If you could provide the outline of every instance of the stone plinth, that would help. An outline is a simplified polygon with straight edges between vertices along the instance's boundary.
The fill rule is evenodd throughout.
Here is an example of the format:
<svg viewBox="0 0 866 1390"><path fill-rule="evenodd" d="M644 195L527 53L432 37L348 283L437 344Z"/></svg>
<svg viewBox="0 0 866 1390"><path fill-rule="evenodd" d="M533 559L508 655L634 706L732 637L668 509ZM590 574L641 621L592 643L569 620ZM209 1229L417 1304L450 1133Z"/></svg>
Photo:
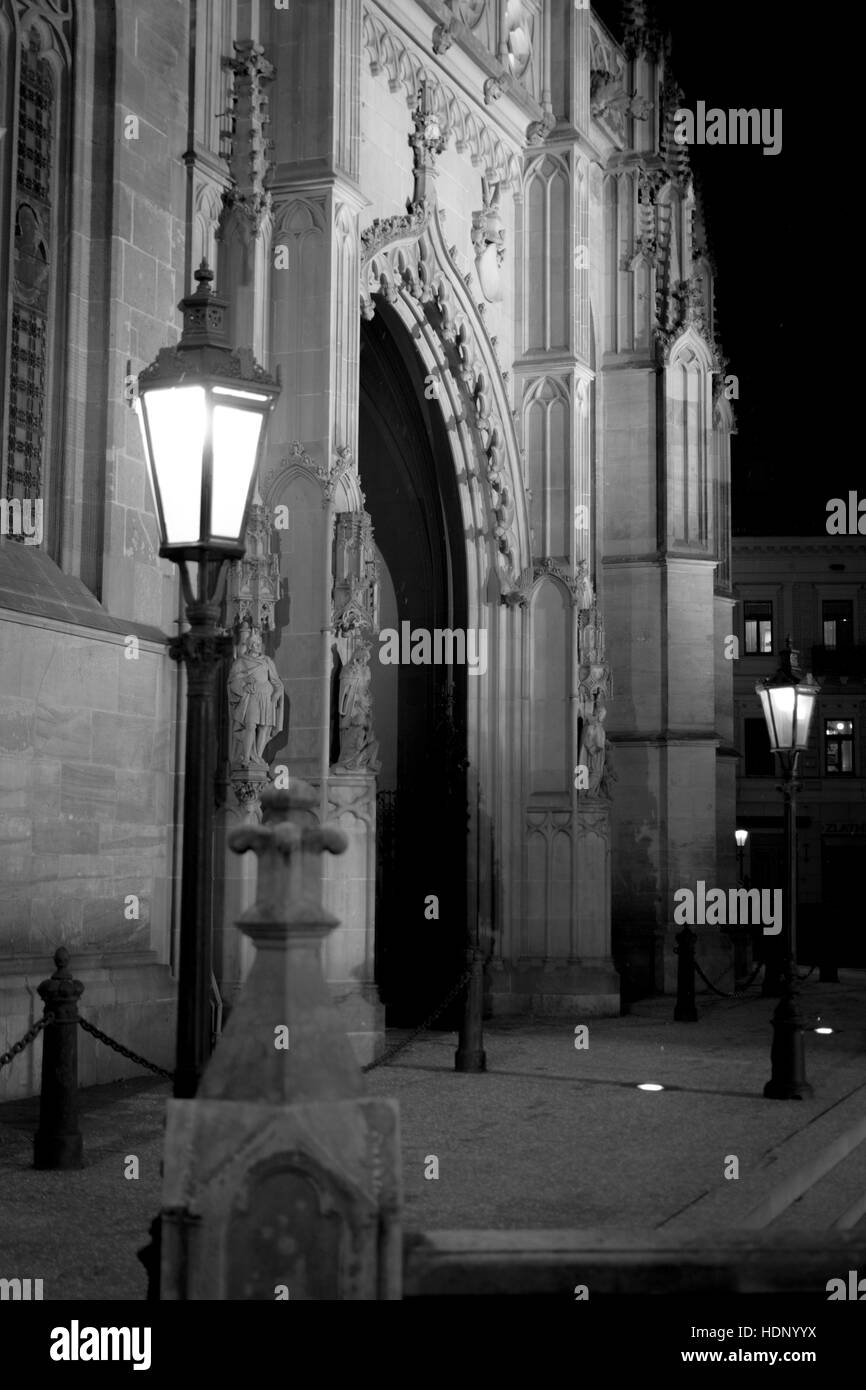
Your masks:
<svg viewBox="0 0 866 1390"><path fill-rule="evenodd" d="M401 1258L398 1114L396 1103L373 1098L304 1105L279 1106L243 1101L169 1101L163 1209L161 1298L165 1300L366 1300L399 1298Z"/></svg>
<svg viewBox="0 0 866 1390"><path fill-rule="evenodd" d="M194 1099L169 1102L165 1145L160 1282L163 1300L399 1299L402 1254L400 1226L401 1185L397 1103L365 1096L365 1083L334 1006L322 969L322 943L339 922L321 906L321 853L344 853L347 839L341 830L316 824L317 796L307 784L293 780L287 791L267 790L261 795L262 822L233 829L228 842L237 853L253 848L259 859L258 898L237 923L257 946L254 962Z"/></svg>

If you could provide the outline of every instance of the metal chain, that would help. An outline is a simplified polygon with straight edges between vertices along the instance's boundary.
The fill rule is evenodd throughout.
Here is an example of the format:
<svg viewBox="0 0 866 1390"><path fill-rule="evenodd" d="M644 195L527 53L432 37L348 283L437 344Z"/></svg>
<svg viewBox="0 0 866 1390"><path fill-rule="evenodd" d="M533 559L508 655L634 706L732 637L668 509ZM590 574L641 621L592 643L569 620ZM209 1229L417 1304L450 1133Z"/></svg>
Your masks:
<svg viewBox="0 0 866 1390"><path fill-rule="evenodd" d="M426 1030L430 1025L443 1011L469 980L472 973L471 966L455 985L442 1003L408 1037L389 1048L378 1058L362 1067L362 1072L367 1072L390 1061L393 1057L410 1045L420 1033Z"/></svg>
<svg viewBox="0 0 866 1390"><path fill-rule="evenodd" d="M84 1019L79 1017L78 1021L81 1027L100 1041L126 1058L170 1080L174 1080L174 1073L167 1070L149 1061L112 1039L98 1028Z"/></svg>
<svg viewBox="0 0 866 1390"><path fill-rule="evenodd" d="M696 960L693 961L695 971L709 988L716 994L724 998L740 998L745 997L747 991L751 986L764 965L763 961L759 962L741 990L728 993L720 990L707 977ZM733 967L729 966L728 971ZM724 974L728 973L727 969Z"/></svg>
<svg viewBox="0 0 866 1390"><path fill-rule="evenodd" d="M7 1051L0 1054L0 1069L7 1065L31 1043L46 1025L54 1021L54 1014L46 1014L40 1019Z"/></svg>

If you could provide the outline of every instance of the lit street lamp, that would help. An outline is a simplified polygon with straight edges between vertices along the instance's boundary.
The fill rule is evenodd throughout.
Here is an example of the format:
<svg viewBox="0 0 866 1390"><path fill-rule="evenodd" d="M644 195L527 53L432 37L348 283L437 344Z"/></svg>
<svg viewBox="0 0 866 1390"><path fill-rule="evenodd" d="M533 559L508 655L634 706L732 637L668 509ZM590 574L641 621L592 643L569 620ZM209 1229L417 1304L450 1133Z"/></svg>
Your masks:
<svg viewBox="0 0 866 1390"><path fill-rule="evenodd" d="M798 663L799 657L788 637L786 650L781 653L781 666L776 674L756 685L768 731L771 750L779 757L783 776L785 860L786 868L783 898L783 962L779 1001L773 1017L774 1038L771 1051L772 1075L764 1090L765 1097L799 1099L813 1092L806 1081L803 1025L798 1011L796 981L797 860L796 800L799 788L798 769L800 754L807 749L811 722L816 706L819 689L811 674L804 677Z"/></svg>
<svg viewBox="0 0 866 1390"><path fill-rule="evenodd" d="M749 834L748 830L739 828L735 830L735 837L738 854L738 874L740 883L744 884L744 853Z"/></svg>
<svg viewBox="0 0 866 1390"><path fill-rule="evenodd" d="M243 539L266 420L280 391L279 383L257 366L249 348L233 352L225 338L226 301L212 293L213 274L204 260L195 275L197 291L181 301L183 328L178 346L161 348L157 360L139 374L136 401L160 535L160 555L178 563L189 628L170 647L172 658L184 661L187 672L187 711L175 1097L192 1097L211 1050L210 999L212 950L211 927L213 883L212 821L216 751L216 675L228 643L221 621L228 562L245 554ZM188 566L196 564L194 592Z"/></svg>

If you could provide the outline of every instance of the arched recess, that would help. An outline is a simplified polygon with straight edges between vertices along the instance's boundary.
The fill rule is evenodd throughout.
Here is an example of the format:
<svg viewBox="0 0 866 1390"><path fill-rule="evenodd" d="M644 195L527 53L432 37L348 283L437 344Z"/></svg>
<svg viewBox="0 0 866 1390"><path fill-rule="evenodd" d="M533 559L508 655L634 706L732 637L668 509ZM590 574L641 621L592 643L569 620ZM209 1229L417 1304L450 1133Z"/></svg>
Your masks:
<svg viewBox="0 0 866 1390"><path fill-rule="evenodd" d="M666 447L668 480L667 545L677 548L707 550L709 545L712 501L709 488L712 415L712 386L713 354L699 333L689 326L671 345L664 374Z"/></svg>
<svg viewBox="0 0 866 1390"><path fill-rule="evenodd" d="M563 270L571 262L569 192L570 184L569 171L564 161L548 152L531 164L525 183L527 234L525 240L525 278L527 310L524 351L547 351L568 346L571 327L568 320L568 296L561 293Z"/></svg>
<svg viewBox="0 0 866 1390"><path fill-rule="evenodd" d="M436 631L465 632L470 628L464 525L445 423L436 404L425 397L425 373L399 316L385 307L361 328L358 473L383 567L380 588L383 628L371 657L375 726L383 767L396 767L396 785L380 791L376 921L376 980L389 1024L416 1024L442 1000L461 971L467 926L467 821L466 816L467 690L481 678L469 676L466 664L446 664L433 645ZM425 903L430 894L438 899L438 919L425 918ZM400 664L389 661L391 631L400 642ZM410 636L429 633L432 646L427 654ZM442 1017L442 1026L454 1026L455 1016Z"/></svg>
<svg viewBox="0 0 866 1390"><path fill-rule="evenodd" d="M406 215L377 221L362 233L361 311L365 321L381 314L389 334L402 344L400 355L435 442L435 464L442 488L452 498L447 522L453 574L465 572L465 625L488 634L487 674L467 678L464 707L455 709L455 720L465 724L465 755L468 759L468 834L465 801L453 806L447 820L458 820L460 865L468 861L463 923L477 914L478 837L476 820L483 802L492 814L498 799L504 805L504 780L511 774L500 766L491 751L502 737L502 704L492 697L497 668L508 665L498 645L507 617L498 600L513 594L531 559L528 512L519 445L507 386L490 335L447 244L436 207L415 203ZM377 541L384 552L383 538L368 495ZM362 447L358 448L362 484L367 491ZM365 368L362 352L362 421Z"/></svg>
<svg viewBox="0 0 866 1390"><path fill-rule="evenodd" d="M572 612L571 595L556 578L543 578L535 587L530 600L531 661L530 674L530 771L528 788L530 796L570 795L569 762L574 739L571 728Z"/></svg>
<svg viewBox="0 0 866 1390"><path fill-rule="evenodd" d="M533 532L533 555L569 559L571 535L568 521L570 513L571 469L570 459L571 405L568 392L562 382L550 377L544 377L532 385L524 399L524 433L528 487L531 495L531 521Z"/></svg>

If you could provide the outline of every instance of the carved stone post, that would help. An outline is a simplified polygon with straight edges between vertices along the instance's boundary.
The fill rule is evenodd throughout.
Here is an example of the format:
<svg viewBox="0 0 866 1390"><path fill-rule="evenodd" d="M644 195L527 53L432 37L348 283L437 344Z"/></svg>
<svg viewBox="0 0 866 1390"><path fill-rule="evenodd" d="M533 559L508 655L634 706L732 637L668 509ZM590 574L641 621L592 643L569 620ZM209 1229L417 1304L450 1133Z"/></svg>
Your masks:
<svg viewBox="0 0 866 1390"><path fill-rule="evenodd" d="M293 780L287 790L268 789L261 795L263 822L233 829L228 840L234 852L255 851L259 864L258 897L237 924L257 945L255 962L194 1099L168 1103L164 1172L161 1298L171 1300L370 1300L399 1298L402 1260L400 1217L401 1194L397 1103L366 1097L364 1080L330 998L320 962L323 941L338 923L320 903L321 852L342 853L347 843L341 830L316 824L317 795L306 783Z"/></svg>

